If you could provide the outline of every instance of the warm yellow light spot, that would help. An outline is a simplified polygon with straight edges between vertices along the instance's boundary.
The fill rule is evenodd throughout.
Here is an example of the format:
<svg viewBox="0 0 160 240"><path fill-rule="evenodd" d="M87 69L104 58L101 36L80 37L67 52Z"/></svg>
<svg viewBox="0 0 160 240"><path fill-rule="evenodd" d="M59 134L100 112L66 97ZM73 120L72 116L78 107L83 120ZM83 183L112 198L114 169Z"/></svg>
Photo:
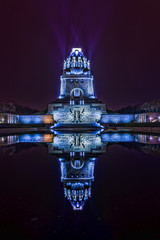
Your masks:
<svg viewBox="0 0 160 240"><path fill-rule="evenodd" d="M5 141L4 137L0 137L0 146L3 145L4 145L4 139Z"/></svg>
<svg viewBox="0 0 160 240"><path fill-rule="evenodd" d="M54 122L53 117L53 115L44 115L43 122L46 124L50 124Z"/></svg>
<svg viewBox="0 0 160 240"><path fill-rule="evenodd" d="M53 134L44 134L43 137L43 142L47 142L52 143L53 141Z"/></svg>
<svg viewBox="0 0 160 240"><path fill-rule="evenodd" d="M151 121L153 122L157 122L159 120L155 119L153 120Z"/></svg>

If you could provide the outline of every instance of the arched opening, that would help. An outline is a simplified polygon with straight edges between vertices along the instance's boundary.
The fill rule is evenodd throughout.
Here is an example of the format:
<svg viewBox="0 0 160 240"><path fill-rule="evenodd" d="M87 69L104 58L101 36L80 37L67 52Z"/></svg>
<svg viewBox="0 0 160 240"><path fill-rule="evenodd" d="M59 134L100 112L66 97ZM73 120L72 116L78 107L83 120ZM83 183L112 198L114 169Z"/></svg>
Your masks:
<svg viewBox="0 0 160 240"><path fill-rule="evenodd" d="M71 160L71 166L75 169L81 169L84 165L84 161L81 159L77 159L79 160Z"/></svg>
<svg viewBox="0 0 160 240"><path fill-rule="evenodd" d="M70 105L73 105L78 104L83 105L84 103L84 94L82 89L79 88L75 88L71 90L70 95Z"/></svg>

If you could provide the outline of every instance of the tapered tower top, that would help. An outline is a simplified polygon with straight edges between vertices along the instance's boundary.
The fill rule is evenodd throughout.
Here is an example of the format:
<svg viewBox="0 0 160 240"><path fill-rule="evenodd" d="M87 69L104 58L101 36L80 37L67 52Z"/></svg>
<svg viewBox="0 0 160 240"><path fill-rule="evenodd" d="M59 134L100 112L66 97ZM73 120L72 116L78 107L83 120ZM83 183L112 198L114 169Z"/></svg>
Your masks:
<svg viewBox="0 0 160 240"><path fill-rule="evenodd" d="M90 62L84 55L81 48L72 48L72 50L69 56L66 60L66 61L64 60L63 74L70 75L70 74L85 75L89 75L91 74L90 69Z"/></svg>
<svg viewBox="0 0 160 240"><path fill-rule="evenodd" d="M64 60L63 72L60 79L61 79L60 98L70 97L72 98L76 97L85 98L93 98L94 96L93 81L93 76L91 75L90 66L90 62L84 55L81 48L72 48L71 52L69 56L66 60Z"/></svg>

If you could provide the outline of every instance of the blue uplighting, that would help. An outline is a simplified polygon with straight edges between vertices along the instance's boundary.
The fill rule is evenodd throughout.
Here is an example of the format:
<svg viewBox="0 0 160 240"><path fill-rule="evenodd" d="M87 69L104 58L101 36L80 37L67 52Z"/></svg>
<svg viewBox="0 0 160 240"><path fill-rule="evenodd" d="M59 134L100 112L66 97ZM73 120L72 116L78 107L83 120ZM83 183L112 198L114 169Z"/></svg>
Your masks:
<svg viewBox="0 0 160 240"><path fill-rule="evenodd" d="M135 120L135 115L131 114L106 114L102 115L102 117L101 122L104 123L129 123Z"/></svg>
<svg viewBox="0 0 160 240"><path fill-rule="evenodd" d="M43 123L43 116L39 115L20 115L19 117L19 121L24 124L39 124Z"/></svg>

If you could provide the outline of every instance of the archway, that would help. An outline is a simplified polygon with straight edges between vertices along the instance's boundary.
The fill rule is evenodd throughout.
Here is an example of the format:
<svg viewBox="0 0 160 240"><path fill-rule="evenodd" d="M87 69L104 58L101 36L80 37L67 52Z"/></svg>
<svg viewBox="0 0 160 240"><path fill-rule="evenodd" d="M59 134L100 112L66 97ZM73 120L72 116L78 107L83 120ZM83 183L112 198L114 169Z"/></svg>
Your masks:
<svg viewBox="0 0 160 240"><path fill-rule="evenodd" d="M84 93L82 89L78 88L75 88L71 90L70 95L70 103L71 105L78 104L83 105L84 103Z"/></svg>
<svg viewBox="0 0 160 240"><path fill-rule="evenodd" d="M75 88L71 90L70 94L71 98L73 98L77 97L82 98L84 95L83 90L79 88Z"/></svg>

